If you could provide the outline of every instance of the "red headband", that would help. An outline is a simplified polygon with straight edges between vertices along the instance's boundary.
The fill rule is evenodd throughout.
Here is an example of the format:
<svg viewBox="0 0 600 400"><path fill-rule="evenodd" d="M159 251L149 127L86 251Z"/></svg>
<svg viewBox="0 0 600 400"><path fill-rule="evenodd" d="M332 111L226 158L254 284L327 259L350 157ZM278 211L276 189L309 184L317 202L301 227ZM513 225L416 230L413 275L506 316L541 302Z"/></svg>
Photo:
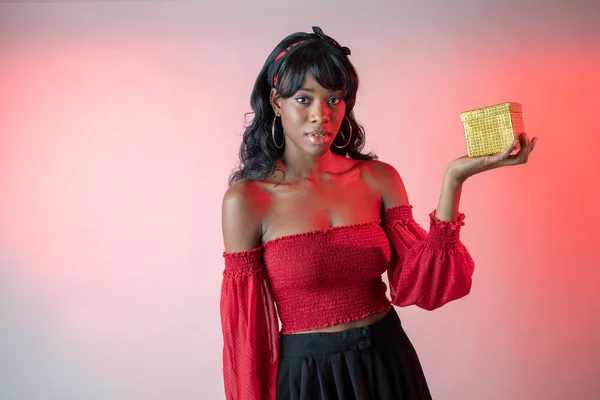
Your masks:
<svg viewBox="0 0 600 400"><path fill-rule="evenodd" d="M274 87L277 87L279 79L279 69L282 62L282 58L288 54L293 50L297 49L299 45L314 41L315 40L323 40L332 44L341 50L347 56L351 54L350 50L346 47L342 47L335 41L325 36L321 28L315 26L312 27L313 31L318 37L318 38L302 40L298 42L294 43L279 53L279 54L272 63L271 70L274 74L272 80Z"/></svg>
<svg viewBox="0 0 600 400"><path fill-rule="evenodd" d="M300 44L305 42L305 39L301 41L297 42L289 46L285 49L278 55L274 61L275 62L276 62L283 57L293 48L299 45ZM278 83L278 74L279 76L278 72L273 79L273 83L274 87L276 87Z"/></svg>

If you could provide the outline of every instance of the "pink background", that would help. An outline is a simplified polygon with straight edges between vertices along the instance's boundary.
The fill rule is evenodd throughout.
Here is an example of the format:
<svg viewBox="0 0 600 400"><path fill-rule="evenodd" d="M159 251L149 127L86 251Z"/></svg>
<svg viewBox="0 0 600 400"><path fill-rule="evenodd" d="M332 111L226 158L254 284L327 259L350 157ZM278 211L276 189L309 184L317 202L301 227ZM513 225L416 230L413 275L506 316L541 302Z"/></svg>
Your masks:
<svg viewBox="0 0 600 400"><path fill-rule="evenodd" d="M523 103L526 132L541 139L527 165L488 172L465 182L460 210L468 215L462 237L477 263L472 294L433 313L412 307L399 310L404 325L420 356L435 399L592 399L600 392L600 228L599 185L600 5L593 1L452 1L294 1L210 2L182 1L75 1L0 4L0 399L66 399L223 399L221 373L221 337L218 305L222 273L220 203L236 158L253 82L270 50L287 34L317 25L349 49L362 81L355 113L367 131L367 147L401 171L418 222L427 225L427 215L437 204L443 171L449 161L466 153L459 112L510 100Z"/></svg>

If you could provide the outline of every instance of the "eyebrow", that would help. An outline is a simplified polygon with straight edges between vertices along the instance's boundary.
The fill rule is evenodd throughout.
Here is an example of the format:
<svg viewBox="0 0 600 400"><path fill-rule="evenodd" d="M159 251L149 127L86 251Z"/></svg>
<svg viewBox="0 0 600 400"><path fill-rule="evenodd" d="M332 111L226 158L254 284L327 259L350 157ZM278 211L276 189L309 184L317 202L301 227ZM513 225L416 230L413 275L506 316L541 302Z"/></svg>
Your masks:
<svg viewBox="0 0 600 400"><path fill-rule="evenodd" d="M297 90L307 91L305 92L313 93L314 91L314 89L303 87L301 87ZM337 90L333 89L335 90L328 90L329 93L333 93L335 92L342 91L341 89Z"/></svg>

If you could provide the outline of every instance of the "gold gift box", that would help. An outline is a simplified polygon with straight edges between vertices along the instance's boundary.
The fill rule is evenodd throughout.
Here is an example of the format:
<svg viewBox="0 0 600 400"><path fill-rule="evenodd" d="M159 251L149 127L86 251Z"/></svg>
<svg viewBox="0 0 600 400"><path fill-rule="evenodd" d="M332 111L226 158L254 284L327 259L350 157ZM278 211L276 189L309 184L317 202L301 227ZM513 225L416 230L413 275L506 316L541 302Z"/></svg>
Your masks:
<svg viewBox="0 0 600 400"><path fill-rule="evenodd" d="M464 127L468 152L469 157L475 157L499 153L505 150L520 134L524 132L524 127L521 104L512 102L508 102L464 112L460 114ZM517 150L521 146L517 144Z"/></svg>

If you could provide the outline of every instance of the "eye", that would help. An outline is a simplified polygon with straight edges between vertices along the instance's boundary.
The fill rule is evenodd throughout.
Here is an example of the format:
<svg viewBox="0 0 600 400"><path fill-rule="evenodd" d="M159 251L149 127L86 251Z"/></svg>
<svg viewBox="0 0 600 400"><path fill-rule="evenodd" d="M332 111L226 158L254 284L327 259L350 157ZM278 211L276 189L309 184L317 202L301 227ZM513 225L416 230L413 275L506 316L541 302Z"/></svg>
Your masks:
<svg viewBox="0 0 600 400"><path fill-rule="evenodd" d="M298 103L303 104L307 104L309 101L309 99L305 96L299 96L295 98Z"/></svg>
<svg viewBox="0 0 600 400"><path fill-rule="evenodd" d="M336 105L341 102L341 98L337 97L334 97L329 100L330 105L331 104Z"/></svg>

